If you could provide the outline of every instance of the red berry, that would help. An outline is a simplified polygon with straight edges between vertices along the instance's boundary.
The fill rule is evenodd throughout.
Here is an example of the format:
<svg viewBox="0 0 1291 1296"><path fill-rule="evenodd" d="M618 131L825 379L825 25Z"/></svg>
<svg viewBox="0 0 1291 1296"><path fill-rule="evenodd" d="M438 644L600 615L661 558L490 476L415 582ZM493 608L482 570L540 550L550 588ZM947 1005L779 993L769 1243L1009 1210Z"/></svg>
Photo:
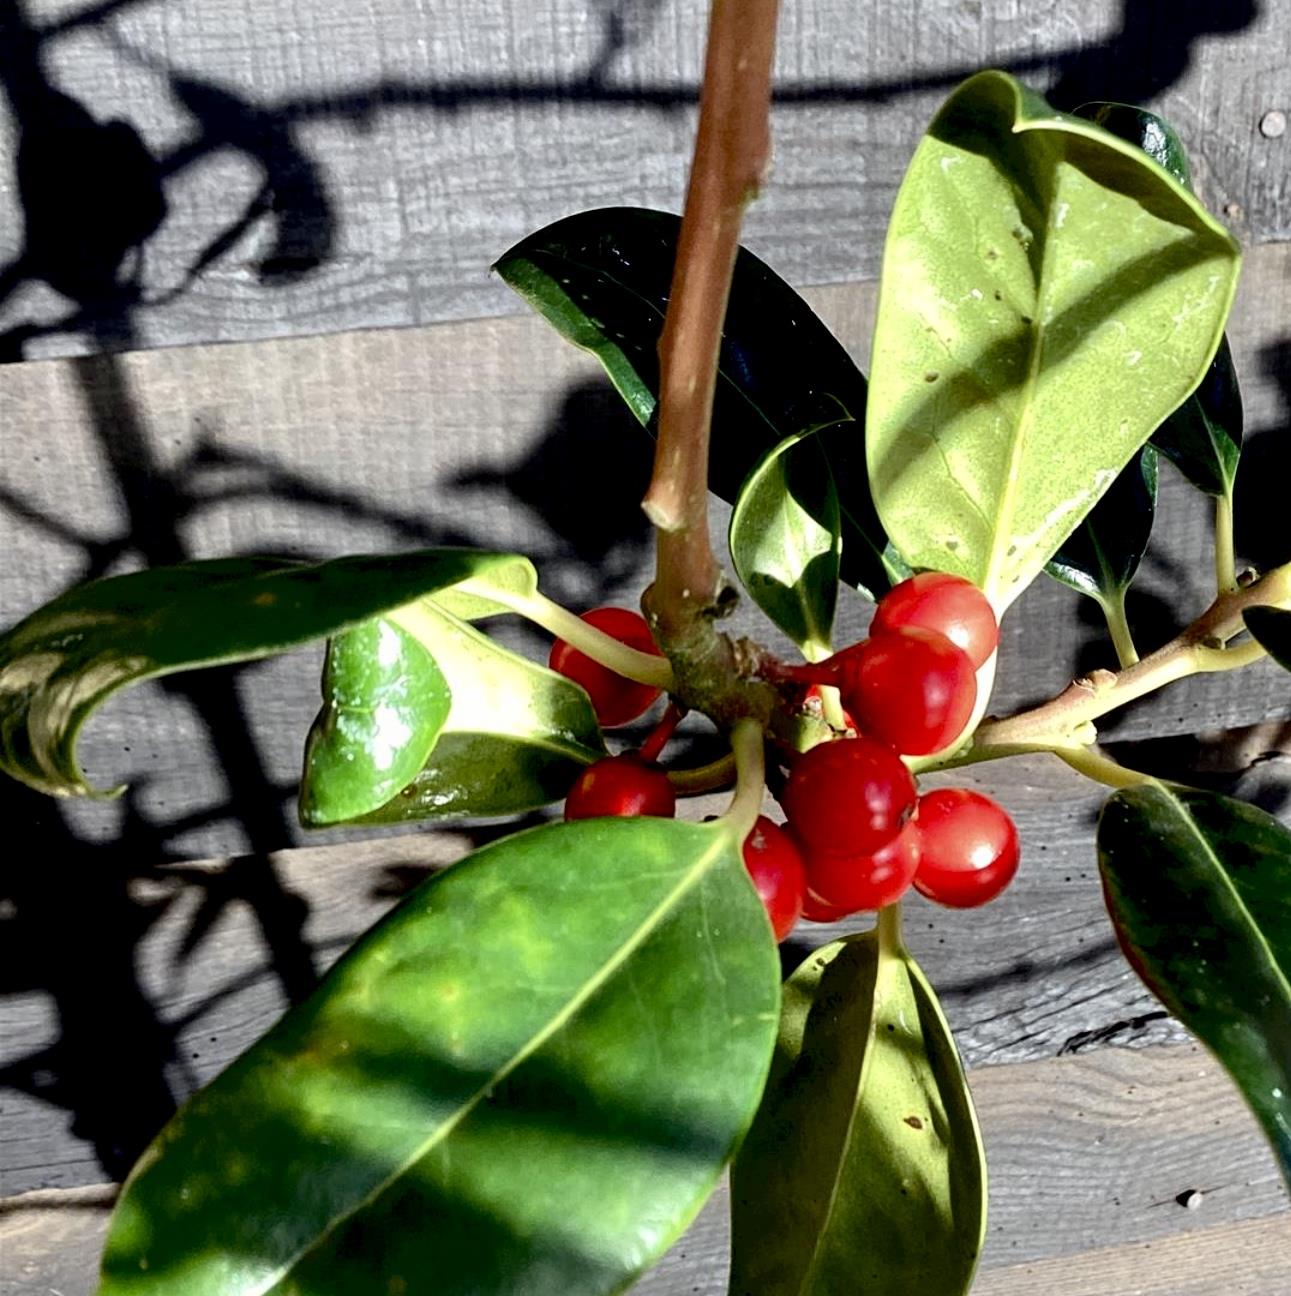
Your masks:
<svg viewBox="0 0 1291 1296"><path fill-rule="evenodd" d="M605 729L625 724L640 716L661 693L659 688L626 679L559 638L553 645L549 659L550 668L583 687L590 697L599 722ZM582 620L623 643L642 652L661 655L651 636L647 622L641 615L631 610L612 607L601 607L581 614Z"/></svg>
<svg viewBox="0 0 1291 1296"><path fill-rule="evenodd" d="M820 851L805 855L807 886L813 897L834 912L848 914L863 910L875 910L898 901L910 886L919 862L920 851L916 822L909 822L894 840L873 855L851 855Z"/></svg>
<svg viewBox="0 0 1291 1296"><path fill-rule="evenodd" d="M995 652L998 641L998 625L990 603L978 588L962 578L946 573L929 571L919 574L897 585L880 601L871 626L871 634L915 626L941 633L966 652L976 670Z"/></svg>
<svg viewBox="0 0 1291 1296"><path fill-rule="evenodd" d="M808 888L804 897L802 917L809 921L819 923L831 923L849 916L847 911L827 905Z"/></svg>
<svg viewBox="0 0 1291 1296"><path fill-rule="evenodd" d="M914 626L880 633L836 656L838 682L844 705L857 717L861 730L907 755L925 755L947 747L962 734L971 717L977 696L975 668L966 654L942 634Z"/></svg>
<svg viewBox="0 0 1291 1296"><path fill-rule="evenodd" d="M915 807L916 793L914 780L895 752L875 740L861 736L825 742L812 748L795 761L781 798L795 839L809 851L832 851L845 854L873 854L894 838Z"/></svg>
<svg viewBox="0 0 1291 1296"><path fill-rule="evenodd" d="M759 816L753 828L743 843L743 858L756 890L766 909L777 941L783 941L795 924L802 911L806 885L802 860L793 839L780 827L764 816Z"/></svg>
<svg viewBox="0 0 1291 1296"><path fill-rule="evenodd" d="M643 816L674 817L676 804L675 793L665 772L657 766L647 765L629 753L598 760L581 773L567 795L564 813L566 821L607 816L624 817Z"/></svg>
<svg viewBox="0 0 1291 1296"><path fill-rule="evenodd" d="M914 888L930 900L952 907L967 908L983 904L998 895L1015 875L1019 860L1019 846L1016 828L1008 813L994 800L971 790L954 788L931 791L919 799L916 823L920 847L920 861L914 877Z"/></svg>

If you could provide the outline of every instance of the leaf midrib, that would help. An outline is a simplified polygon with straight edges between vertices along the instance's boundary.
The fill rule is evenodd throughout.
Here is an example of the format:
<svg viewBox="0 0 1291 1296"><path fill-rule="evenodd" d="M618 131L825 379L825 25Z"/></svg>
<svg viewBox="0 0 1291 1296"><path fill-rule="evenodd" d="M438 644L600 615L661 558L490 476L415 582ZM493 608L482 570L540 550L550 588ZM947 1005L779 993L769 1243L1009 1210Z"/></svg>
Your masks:
<svg viewBox="0 0 1291 1296"><path fill-rule="evenodd" d="M1262 929L1208 840L1182 800L1164 786L1161 791L1176 809L1186 828L1196 839L1256 938L1255 944L1266 956L1276 981L1281 984L1287 1004L1291 1005L1291 981L1278 960Z"/></svg>
<svg viewBox="0 0 1291 1296"><path fill-rule="evenodd" d="M842 1154L837 1158L830 1185L829 1199L817 1230L810 1260L798 1288L797 1296L806 1296L811 1290L824 1250L822 1241L827 1235L829 1226L837 1206L844 1177L843 1166L848 1161L858 1114L867 1079L873 1067L873 1058L877 1037L877 1024L880 1001L879 988L884 972L884 963L892 961L875 938L870 936L875 945L875 969L863 1056L856 1089L857 1100L851 1106L841 1146Z"/></svg>
<svg viewBox="0 0 1291 1296"><path fill-rule="evenodd" d="M724 830L639 926L635 932L586 981L561 1012L513 1053L462 1105L452 1117L437 1127L396 1169L377 1184L352 1207L336 1216L317 1238L278 1269L264 1285L244 1289L240 1296L269 1296L277 1286L331 1238L343 1226L375 1203L383 1194L400 1181L440 1143L446 1139L468 1118L490 1092L559 1032L658 928L680 899L700 881L728 843Z"/></svg>
<svg viewBox="0 0 1291 1296"><path fill-rule="evenodd" d="M1015 544L1013 532L1019 499L1021 470L1023 455L1035 417L1034 394L1042 371L1049 293L1052 282L1051 268L1057 184L1054 199L1046 204L1044 242L1033 320L1027 327L1032 339L1027 374L1019 395L1020 413L1015 423L1007 470L1001 492L983 584L985 591L998 603L1008 592L1001 587L1003 565L1011 546ZM1065 160L1060 152L1053 160L1055 179Z"/></svg>

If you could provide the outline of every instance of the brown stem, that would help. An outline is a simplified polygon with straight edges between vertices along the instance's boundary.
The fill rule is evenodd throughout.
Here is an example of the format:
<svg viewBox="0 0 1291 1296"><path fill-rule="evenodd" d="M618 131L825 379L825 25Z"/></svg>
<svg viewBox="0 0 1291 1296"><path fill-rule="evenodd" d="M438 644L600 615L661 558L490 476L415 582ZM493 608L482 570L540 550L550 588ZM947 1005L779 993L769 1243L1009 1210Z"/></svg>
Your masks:
<svg viewBox="0 0 1291 1296"><path fill-rule="evenodd" d="M724 580L709 543L707 490L709 431L721 335L744 209L757 192L770 154L769 107L778 0L713 0L696 143L660 349L661 378L659 431L653 477L642 506L657 529L657 576L646 602L666 645L694 615L693 608L712 609L722 600Z"/></svg>
<svg viewBox="0 0 1291 1296"><path fill-rule="evenodd" d="M778 700L773 686L754 678L761 653L718 632L715 621L731 609L734 598L709 541L707 480L711 416L721 338L744 209L757 192L769 157L769 108L778 0L713 0L695 149L660 349L661 377L658 438L653 477L642 506L657 529L656 578L641 600L656 640L674 667L676 699L728 728L747 715L770 725Z"/></svg>
<svg viewBox="0 0 1291 1296"><path fill-rule="evenodd" d="M988 720L979 727L974 738L974 747L1007 747L1018 745L1062 746L1093 739L1088 729L1094 719L1170 683L1196 673L1225 670L1245 665L1263 653L1257 644L1227 648L1223 645L1243 628L1242 612L1251 606L1284 605L1291 600L1291 563L1271 571L1248 587L1221 594L1207 610L1170 643L1120 672L1101 671L1072 683L1057 697L1035 709L1005 719Z"/></svg>

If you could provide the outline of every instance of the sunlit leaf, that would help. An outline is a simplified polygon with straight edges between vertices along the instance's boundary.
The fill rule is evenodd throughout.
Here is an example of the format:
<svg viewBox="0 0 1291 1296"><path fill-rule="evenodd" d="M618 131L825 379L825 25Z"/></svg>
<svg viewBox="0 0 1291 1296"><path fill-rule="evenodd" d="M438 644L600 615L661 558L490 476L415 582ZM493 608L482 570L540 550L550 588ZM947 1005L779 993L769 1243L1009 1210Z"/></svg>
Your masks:
<svg viewBox="0 0 1291 1296"><path fill-rule="evenodd" d="M968 1292L983 1242L986 1213L985 1166L976 1119L952 1038L930 986L906 950L882 951L873 932L835 942L811 955L785 985L780 1037L763 1103L732 1172L733 1242L731 1296L892 1296L896 1293L955 1296Z"/></svg>
<svg viewBox="0 0 1291 1296"><path fill-rule="evenodd" d="M1291 611L1269 607L1248 608L1243 614L1245 623L1253 636L1269 653L1271 657L1286 669L1291 670Z"/></svg>
<svg viewBox="0 0 1291 1296"><path fill-rule="evenodd" d="M76 737L87 717L110 695L131 683L183 670L264 658L339 632L426 594L515 565L514 557L462 549L435 549L406 554L356 556L309 564L257 558L202 561L108 578L77 587L46 605L0 637L0 770L39 790L56 795L92 794L76 760Z"/></svg>
<svg viewBox="0 0 1291 1296"><path fill-rule="evenodd" d="M402 610L396 619L432 657L451 694L451 705L432 748L417 776L384 804L363 815L362 823L385 824L435 818L498 816L529 811L563 798L581 769L606 753L588 694L570 680L505 649L469 625L443 611L436 598Z"/></svg>
<svg viewBox="0 0 1291 1296"><path fill-rule="evenodd" d="M421 886L334 968L320 989L183 1108L139 1161L114 1212L99 1296L429 1296L469 1296L522 1291L529 1296L592 1296L620 1292L669 1245L696 1213L754 1112L776 1035L779 967L772 935L727 825L642 819L588 821L540 828L497 842Z"/></svg>
<svg viewBox="0 0 1291 1296"><path fill-rule="evenodd" d="M1078 118L1057 113L1002 72L974 76L951 96L917 149L898 196L886 243L868 408L867 445L874 498L894 544L913 565L958 573L984 588L998 609L1007 606L1039 571L1162 420L1193 391L1216 352L1236 282L1239 255L1236 243L1185 188L1139 149Z"/></svg>
<svg viewBox="0 0 1291 1296"><path fill-rule="evenodd" d="M1106 901L1120 942L1135 970L1171 1013L1215 1053L1239 1087L1275 1148L1283 1174L1291 1184L1291 832L1273 817L1251 805L1213 793L1150 785L1119 791L1104 807L1097 838Z"/></svg>
<svg viewBox="0 0 1291 1296"><path fill-rule="evenodd" d="M756 466L740 492L730 519L729 544L736 572L756 603L812 660L828 655L839 580L840 524L837 494L827 460L813 432L786 438Z"/></svg>
<svg viewBox="0 0 1291 1296"><path fill-rule="evenodd" d="M1074 532L1061 545L1045 569L1058 580L1103 603L1117 599L1131 583L1148 544L1155 515L1158 479L1157 451L1150 443L1129 463Z"/></svg>
<svg viewBox="0 0 1291 1296"><path fill-rule="evenodd" d="M350 820L379 808L410 782L423 767L450 711L450 689L436 662L416 639L385 618L375 618L329 640L322 678L323 706L307 737L300 795L300 821L315 826Z"/></svg>
<svg viewBox="0 0 1291 1296"><path fill-rule="evenodd" d="M797 293L748 250L741 250L735 267L722 344L712 430L710 487L731 503L754 466L784 438L823 423L850 418L855 423L835 426L819 443L830 459L841 507L843 580L879 595L910 572L888 544L870 497L864 450L865 379L847 353ZM595 355L640 422L652 429L659 384L658 348L670 287L680 220L672 214L636 208L608 208L580 213L538 230L505 253L493 268L567 339Z"/></svg>
<svg viewBox="0 0 1291 1296"><path fill-rule="evenodd" d="M1196 487L1214 496L1231 496L1243 437L1243 414L1240 393L1228 343L1224 338L1199 388L1154 431L1152 441ZM1114 103L1087 103L1076 112L1143 150L1185 187L1191 190L1191 171L1181 139L1167 122L1142 108Z"/></svg>

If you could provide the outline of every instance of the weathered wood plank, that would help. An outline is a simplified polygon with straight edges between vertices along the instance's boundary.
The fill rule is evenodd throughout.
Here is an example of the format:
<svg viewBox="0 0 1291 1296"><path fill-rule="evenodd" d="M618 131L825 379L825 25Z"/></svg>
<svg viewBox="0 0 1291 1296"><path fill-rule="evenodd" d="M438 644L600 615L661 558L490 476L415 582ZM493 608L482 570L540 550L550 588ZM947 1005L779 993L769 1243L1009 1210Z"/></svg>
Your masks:
<svg viewBox="0 0 1291 1296"><path fill-rule="evenodd" d="M439 831L380 840L286 851L269 857L157 866L149 859L122 875L109 856L83 850L61 854L58 870L43 877L34 859L11 884L16 905L2 929L10 961L3 982L9 991L0 1014L0 1082L9 1085L0 1140L0 1193L96 1182L105 1166L121 1174L174 1104L218 1072L271 1025L303 982L330 963L429 868L459 857L481 834ZM1186 1038L1133 976L1116 949L1102 905L1092 843L1092 823L1104 793L1057 762L1038 757L1009 763L1004 779L980 766L941 780L986 788L1006 802L1024 842L1024 864L1014 885L982 911L948 911L912 896L907 906L907 939L941 996L968 1066L1092 1052L1104 1044L1147 1044ZM784 949L788 967L836 934L863 926L860 918L835 926L802 925ZM50 954L70 944L100 970L95 977L60 977ZM720 796L687 803L686 815L697 817L721 807ZM111 1047L112 1084L103 1085L104 1049ZM100 1037L101 1023L112 1023L112 1038Z"/></svg>
<svg viewBox="0 0 1291 1296"><path fill-rule="evenodd" d="M1149 1296L1283 1296L1289 1271L1286 1198L1264 1143L1222 1074L1200 1049L1184 1047L1135 1051L1105 1050L1095 1056L983 1069L971 1077L992 1164L990 1233L976 1290L983 1296L1026 1296L1046 1290L1066 1296L1100 1296L1141 1291ZM33 1296L53 1290L71 1296L89 1294L106 1217L107 1195L100 1189L25 1194L0 1203L0 1296ZM635 1290L645 1296L720 1296L725 1290L727 1235L724 1185L676 1248ZM1175 1198L1196 1190L1202 1194L1198 1209L1183 1208Z"/></svg>
<svg viewBox="0 0 1291 1296"><path fill-rule="evenodd" d="M1135 1296L1264 1296L1291 1290L1291 1226L1285 1217L1208 1228L1160 1242L1113 1248L985 1274L974 1290L975 1296L1104 1296L1108 1293L1131 1293Z"/></svg>
<svg viewBox="0 0 1291 1296"><path fill-rule="evenodd" d="M47 134L55 110L33 93L23 41L34 40L50 84L97 117L129 120L163 173L168 215L147 242L141 306L98 321L98 342L129 347L247 339L517 312L518 304L485 268L524 233L578 209L621 202L679 209L704 34L702 0L480 0L433 7L407 0L355 6L340 0L301 0L248 12L237 0L192 5L4 0L9 96L57 173L76 145ZM1191 147L1201 193L1252 243L1291 238L1290 137L1261 134L1260 120L1291 102L1290 3L1166 6L1094 0L1074 11L986 0L858 9L846 0L784 6L779 45L775 176L749 220L749 243L796 283L846 282L876 275L887 212L915 141L949 87L979 66L1007 66L1069 108L1091 97L1147 102L1173 120ZM41 284L24 284L0 308L0 331L27 321L48 325L66 317L69 303ZM97 211L140 210L140 189L119 166L99 193L59 192L54 205ZM23 213L11 168L0 168L0 266L21 251ZM75 328L31 341L28 355L72 354L93 345ZM0 122L0 157L12 158L19 133L7 113ZM191 283L187 273L206 253L211 261Z"/></svg>

